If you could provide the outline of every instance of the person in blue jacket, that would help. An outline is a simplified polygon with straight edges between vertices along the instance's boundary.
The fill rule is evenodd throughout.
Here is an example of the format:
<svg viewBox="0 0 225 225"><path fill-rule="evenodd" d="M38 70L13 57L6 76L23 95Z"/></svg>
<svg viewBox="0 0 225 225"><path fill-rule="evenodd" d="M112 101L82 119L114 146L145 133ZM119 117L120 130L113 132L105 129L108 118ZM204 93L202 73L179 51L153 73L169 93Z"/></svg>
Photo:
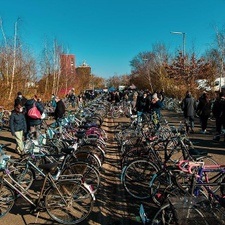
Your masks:
<svg viewBox="0 0 225 225"><path fill-rule="evenodd" d="M14 107L14 110L11 112L9 125L12 136L14 136L16 141L16 149L17 153L21 155L24 154L24 141L23 143L24 134L26 134L27 130L27 126L25 116L23 112L23 106L17 103L16 103Z"/></svg>

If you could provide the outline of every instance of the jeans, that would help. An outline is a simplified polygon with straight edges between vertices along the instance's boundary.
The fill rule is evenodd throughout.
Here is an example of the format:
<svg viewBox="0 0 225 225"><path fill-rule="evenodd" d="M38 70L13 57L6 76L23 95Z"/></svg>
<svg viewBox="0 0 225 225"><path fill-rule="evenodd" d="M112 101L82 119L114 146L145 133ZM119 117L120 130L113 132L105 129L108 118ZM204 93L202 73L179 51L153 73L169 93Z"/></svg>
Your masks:
<svg viewBox="0 0 225 225"><path fill-rule="evenodd" d="M191 131L193 131L194 127L194 116L187 116L186 118L185 116L185 121L187 133L188 132L190 127Z"/></svg>

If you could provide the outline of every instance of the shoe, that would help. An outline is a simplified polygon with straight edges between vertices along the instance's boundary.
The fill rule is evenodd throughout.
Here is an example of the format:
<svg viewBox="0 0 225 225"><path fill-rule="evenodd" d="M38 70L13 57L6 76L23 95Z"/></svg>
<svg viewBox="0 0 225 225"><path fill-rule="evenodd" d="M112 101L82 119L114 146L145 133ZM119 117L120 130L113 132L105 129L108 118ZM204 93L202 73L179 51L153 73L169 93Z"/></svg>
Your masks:
<svg viewBox="0 0 225 225"><path fill-rule="evenodd" d="M205 130L200 131L201 134L206 134L207 131Z"/></svg>

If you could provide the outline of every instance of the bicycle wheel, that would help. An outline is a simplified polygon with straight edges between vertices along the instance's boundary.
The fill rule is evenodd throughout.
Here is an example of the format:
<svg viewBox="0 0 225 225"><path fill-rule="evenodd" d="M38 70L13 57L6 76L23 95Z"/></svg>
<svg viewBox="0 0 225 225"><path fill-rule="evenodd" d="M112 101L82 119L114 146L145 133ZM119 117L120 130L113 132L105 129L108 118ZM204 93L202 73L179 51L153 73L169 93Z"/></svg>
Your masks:
<svg viewBox="0 0 225 225"><path fill-rule="evenodd" d="M101 162L101 164L103 164L105 159L105 153L104 148L103 150L100 146L93 144L94 145L90 144L81 144L83 145L79 146L79 150L77 151L82 151L82 150L86 151L90 151L91 153L96 155Z"/></svg>
<svg viewBox="0 0 225 225"><path fill-rule="evenodd" d="M127 166L125 167L124 168L122 172L122 182L126 191L132 196L138 199L146 199L151 197L149 184L152 179L153 175L157 173L158 169L158 167L154 164L153 163L146 160L136 160L132 162Z"/></svg>
<svg viewBox="0 0 225 225"><path fill-rule="evenodd" d="M62 175L72 175L70 174L78 175L82 175L82 178L83 182L84 182L90 186L94 194L97 191L100 185L100 174L98 170L94 167L90 165L86 162L76 161L78 162L74 162L62 171Z"/></svg>
<svg viewBox="0 0 225 225"><path fill-rule="evenodd" d="M171 178L169 174L170 173L158 172L153 178L151 182L150 180L150 191L153 202L157 205L160 206L162 205L169 194L176 190L174 186L172 184Z"/></svg>
<svg viewBox="0 0 225 225"><path fill-rule="evenodd" d="M181 147L176 140L177 139L173 139L169 140L166 144L165 149L167 157L168 156L170 156L169 161L175 163L177 163L182 157L183 156Z"/></svg>
<svg viewBox="0 0 225 225"><path fill-rule="evenodd" d="M152 220L151 225L178 225L182 224L189 225L210 225L204 220L204 216L202 212L193 206L192 207L184 208L185 209L181 208L177 213L175 210L176 205L173 205L173 206L169 203L167 203L160 208L155 215ZM183 213L185 214L184 218L180 222L179 219L177 218L182 216L177 214L179 213L181 214ZM184 213L183 211L184 209Z"/></svg>
<svg viewBox="0 0 225 225"><path fill-rule="evenodd" d="M72 162L76 161L80 161L90 163L88 164L97 168L97 169L101 168L102 163L100 159L99 159L97 154L93 154L90 150L79 149L74 153L73 154L73 155L70 160Z"/></svg>
<svg viewBox="0 0 225 225"><path fill-rule="evenodd" d="M217 183L221 183L222 181L222 177L224 176L220 176L220 172L212 171L211 172L207 171L208 172L204 172L203 181L206 182L206 181L210 183L216 182ZM213 158L209 156L204 156L206 157L201 157L196 160L199 161L203 161L205 166L215 165L219 165L218 164ZM218 190L220 186L219 185L215 186L216 185L211 185L210 188L214 193Z"/></svg>
<svg viewBox="0 0 225 225"><path fill-rule="evenodd" d="M0 184L0 218L4 217L11 209L13 207L15 199L14 191L10 188L7 186L3 184Z"/></svg>
<svg viewBox="0 0 225 225"><path fill-rule="evenodd" d="M92 195L88 189L78 182L65 180L66 181L60 181L56 183L56 188L52 187L47 190L45 197L45 206L48 213L50 217L61 224L77 224L87 218L91 212L93 208L94 199Z"/></svg>
<svg viewBox="0 0 225 225"><path fill-rule="evenodd" d="M9 172L11 172L11 176L25 189L28 190L30 188L33 183L35 175L34 174L33 170L32 170L27 166L26 161L23 161L23 159L19 162L14 162L13 165L13 169Z"/></svg>

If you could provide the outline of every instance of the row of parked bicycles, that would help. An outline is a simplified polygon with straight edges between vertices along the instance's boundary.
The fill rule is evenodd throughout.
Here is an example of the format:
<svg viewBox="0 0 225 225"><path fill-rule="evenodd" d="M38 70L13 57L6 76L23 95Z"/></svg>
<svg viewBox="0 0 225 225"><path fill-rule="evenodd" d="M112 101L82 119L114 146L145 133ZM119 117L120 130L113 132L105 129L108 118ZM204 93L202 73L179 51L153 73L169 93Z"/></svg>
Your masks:
<svg viewBox="0 0 225 225"><path fill-rule="evenodd" d="M129 123L119 123L115 131L115 138L118 144L121 157L121 182L124 188L129 195L141 202L139 209L139 219L144 224L184 225L189 224L225 224L225 214L224 210L225 204L225 165L220 165L204 150L196 149L186 132L185 124L180 123L179 127L171 126L165 119L157 117L154 113L153 115L144 115L141 120L136 117L132 117Z"/></svg>
<svg viewBox="0 0 225 225"><path fill-rule="evenodd" d="M77 224L83 221L89 216L93 209L96 194L99 188L101 180L101 168L105 158L105 151L107 138L107 134L101 127L104 119L107 113L108 104L103 104L102 96L100 96L87 104L85 108L81 108L75 112L68 112L63 120L50 122L43 119L42 129L30 134L25 142L25 154L20 158L14 158L7 154L7 148L10 144L0 144L0 218L5 216L11 209L17 199L22 197L30 205L29 210L30 213L37 213L36 219L37 221L40 211L46 211L53 220L61 224Z"/></svg>

